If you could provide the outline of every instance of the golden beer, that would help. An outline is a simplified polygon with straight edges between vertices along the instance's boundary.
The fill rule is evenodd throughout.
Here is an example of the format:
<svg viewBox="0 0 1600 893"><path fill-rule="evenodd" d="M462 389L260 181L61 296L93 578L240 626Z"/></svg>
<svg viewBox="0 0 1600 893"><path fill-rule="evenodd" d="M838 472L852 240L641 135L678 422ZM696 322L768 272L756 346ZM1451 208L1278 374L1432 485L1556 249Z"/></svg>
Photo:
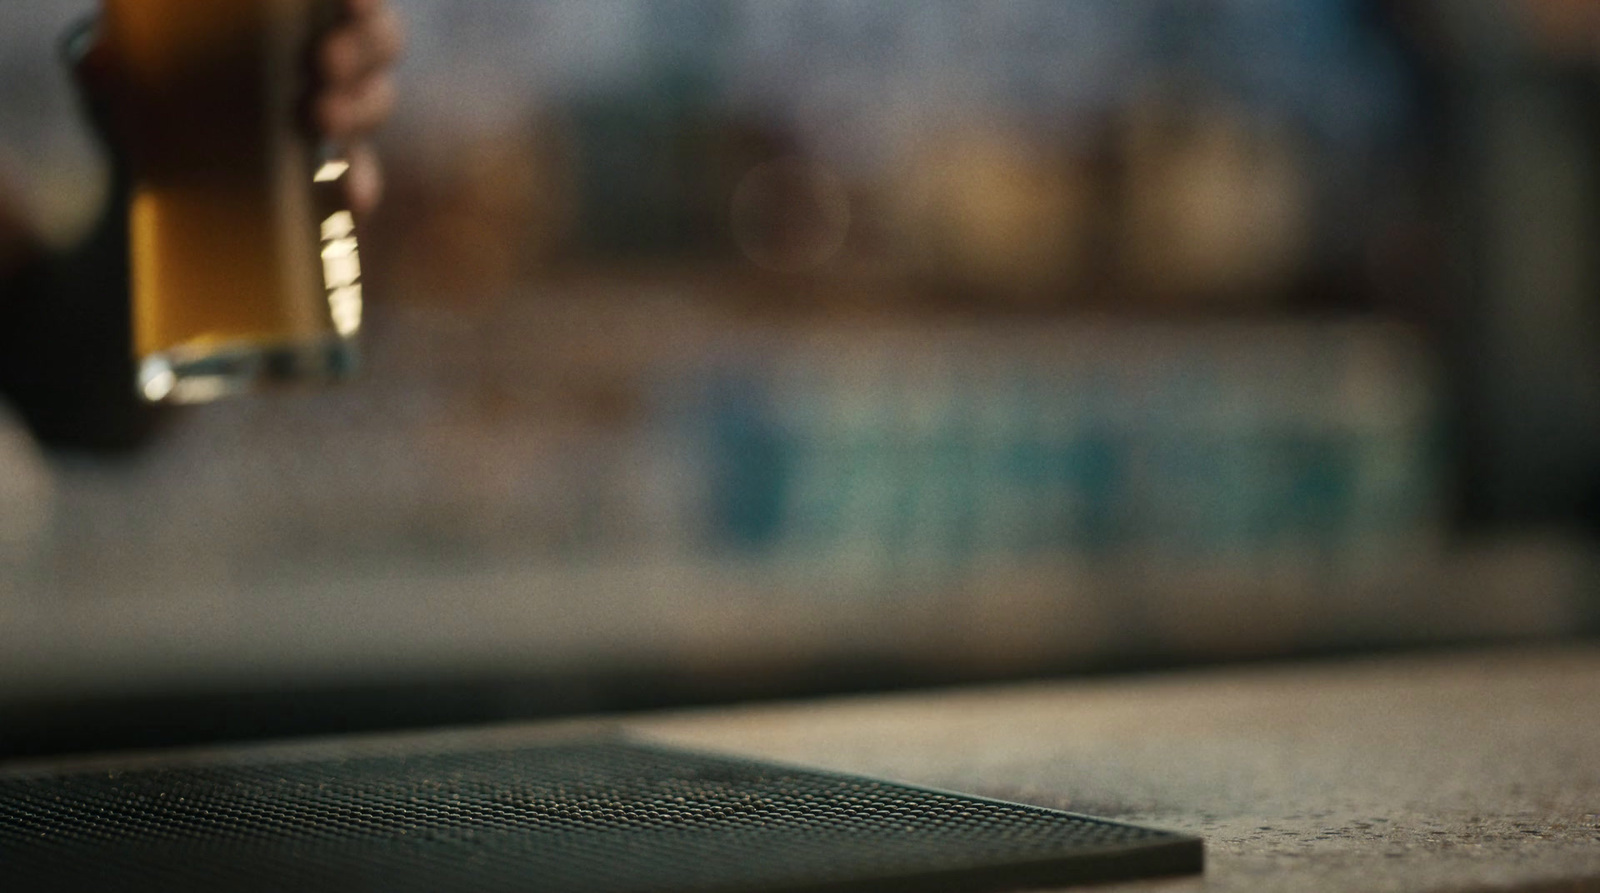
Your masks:
<svg viewBox="0 0 1600 893"><path fill-rule="evenodd" d="M276 380L335 377L349 370L363 311L355 222L341 200L345 163L321 153L302 124L312 73L312 44L332 8L325 0L105 0L104 39L118 81L114 115L133 178L130 220L134 346L140 366L138 389L151 402L203 402Z"/></svg>

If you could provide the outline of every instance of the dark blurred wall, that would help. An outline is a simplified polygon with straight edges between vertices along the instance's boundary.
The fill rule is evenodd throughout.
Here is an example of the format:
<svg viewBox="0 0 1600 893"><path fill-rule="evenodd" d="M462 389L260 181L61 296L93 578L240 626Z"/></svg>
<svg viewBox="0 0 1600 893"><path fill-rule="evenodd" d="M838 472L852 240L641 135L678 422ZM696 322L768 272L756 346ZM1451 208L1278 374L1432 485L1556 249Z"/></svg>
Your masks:
<svg viewBox="0 0 1600 893"><path fill-rule="evenodd" d="M1442 213L1453 254L1448 269L1450 312L1447 334L1463 405L1459 444L1464 463L1463 500L1474 518L1493 524L1534 524L1600 518L1600 291L1600 91L1600 18L1592 4L1565 2L1476 2L1434 3L1415 11L1410 30L1431 69Z"/></svg>

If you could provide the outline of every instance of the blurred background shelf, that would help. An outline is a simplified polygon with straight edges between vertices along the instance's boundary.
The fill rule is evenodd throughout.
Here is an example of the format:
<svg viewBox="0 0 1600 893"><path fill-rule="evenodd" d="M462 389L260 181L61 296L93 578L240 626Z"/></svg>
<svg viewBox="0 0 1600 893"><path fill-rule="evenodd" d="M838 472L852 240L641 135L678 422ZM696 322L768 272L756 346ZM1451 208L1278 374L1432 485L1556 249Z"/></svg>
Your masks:
<svg viewBox="0 0 1600 893"><path fill-rule="evenodd" d="M1047 561L1018 562L953 583L931 579L872 585L828 570L713 563L664 565L611 563L558 569L547 563L480 562L469 571L414 560L222 581L164 581L158 593L108 585L66 598L8 598L4 605L1 699L215 691L283 685L312 688L412 680L468 681L494 675L533 679L581 673L702 677L709 691L718 675L734 676L722 687L735 692L764 678L784 681L792 695L965 677L1000 678L1045 672L1121 669L1138 664L1271 658L1371 647L1442 644L1560 635L1584 621L1596 573L1592 553L1573 543L1538 541L1476 548L1404 563L1355 579L1292 563L1265 574L1207 567L1153 571L1134 561L1089 569Z"/></svg>

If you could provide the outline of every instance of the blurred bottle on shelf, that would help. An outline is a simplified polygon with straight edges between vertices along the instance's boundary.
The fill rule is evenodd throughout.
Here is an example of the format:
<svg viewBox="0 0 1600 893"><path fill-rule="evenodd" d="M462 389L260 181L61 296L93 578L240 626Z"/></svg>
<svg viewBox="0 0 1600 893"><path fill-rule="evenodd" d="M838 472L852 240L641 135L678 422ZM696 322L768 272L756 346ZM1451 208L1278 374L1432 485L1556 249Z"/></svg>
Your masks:
<svg viewBox="0 0 1600 893"><path fill-rule="evenodd" d="M908 152L886 189L892 203L888 213L908 277L920 288L1003 307L1008 305L1050 310L1072 307L1090 280L1100 193L1089 162L1033 133L976 121L927 138Z"/></svg>
<svg viewBox="0 0 1600 893"><path fill-rule="evenodd" d="M386 292L404 300L438 304L484 313L528 282L549 274L570 257L578 228L578 197L572 184L574 167L570 130L561 117L529 117L507 120L502 125L466 133L414 131L388 151L392 185L384 214L373 221L369 240L388 260L381 271Z"/></svg>
<svg viewBox="0 0 1600 893"><path fill-rule="evenodd" d="M1119 150L1119 287L1131 300L1178 312L1208 307L1231 310L1270 310L1282 305L1294 282L1308 267L1317 210L1309 171L1310 155L1281 126L1251 121L1237 109L1218 101L1183 104L1144 102L1125 110Z"/></svg>

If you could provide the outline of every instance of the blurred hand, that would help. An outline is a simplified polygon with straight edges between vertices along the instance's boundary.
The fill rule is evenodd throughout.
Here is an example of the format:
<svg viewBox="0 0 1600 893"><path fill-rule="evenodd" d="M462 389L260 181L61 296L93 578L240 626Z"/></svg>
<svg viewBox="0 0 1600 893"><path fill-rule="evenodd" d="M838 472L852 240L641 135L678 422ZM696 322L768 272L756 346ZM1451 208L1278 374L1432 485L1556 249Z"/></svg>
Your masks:
<svg viewBox="0 0 1600 893"><path fill-rule="evenodd" d="M403 51L405 37L402 21L387 0L335 0L343 6L344 21L324 38L316 52L316 70L320 79L311 106L311 124L322 135L343 147L352 166L345 180L350 206L360 215L371 211L380 203L383 192L383 176L379 158L369 142L370 136L389 118L397 95L391 71Z"/></svg>

